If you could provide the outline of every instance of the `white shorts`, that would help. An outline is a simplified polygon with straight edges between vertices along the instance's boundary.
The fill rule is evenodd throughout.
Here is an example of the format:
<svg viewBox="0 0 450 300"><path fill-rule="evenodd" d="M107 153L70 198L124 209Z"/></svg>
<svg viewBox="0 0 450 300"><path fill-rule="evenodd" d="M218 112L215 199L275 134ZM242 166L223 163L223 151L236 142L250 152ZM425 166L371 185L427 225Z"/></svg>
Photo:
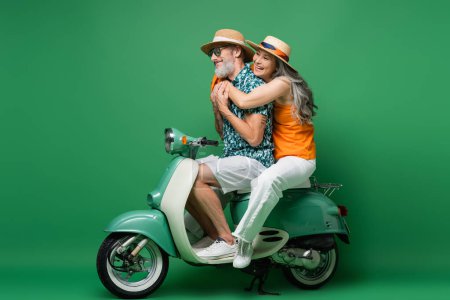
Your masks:
<svg viewBox="0 0 450 300"><path fill-rule="evenodd" d="M215 156L209 156L206 158L199 160L199 163L203 163L208 166L219 183L224 194L233 191L251 189L251 181L259 176L266 168L266 167L256 160L245 156L234 156L222 158Z"/></svg>

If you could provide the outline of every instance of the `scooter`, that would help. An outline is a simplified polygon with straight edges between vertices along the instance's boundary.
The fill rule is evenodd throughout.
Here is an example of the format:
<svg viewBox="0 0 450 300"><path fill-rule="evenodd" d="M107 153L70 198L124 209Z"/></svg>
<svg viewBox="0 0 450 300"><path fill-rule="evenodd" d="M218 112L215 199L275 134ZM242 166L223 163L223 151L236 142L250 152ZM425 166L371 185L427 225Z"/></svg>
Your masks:
<svg viewBox="0 0 450 300"><path fill-rule="evenodd" d="M102 283L110 292L121 298L138 298L148 296L160 287L166 277L169 266L169 256L179 258L192 265L220 265L232 263L233 258L226 258L210 260L198 256L192 247L193 243L188 236L184 220L186 202L198 172L198 163L195 159L200 148L207 146L217 146L218 142L202 137L196 138L186 135L174 128L166 128L165 133L165 151L174 156L167 167L157 187L146 198L151 209L126 212L113 219L104 231L110 233L100 246L97 257L97 272ZM303 289L316 289L322 286L332 278L336 270L338 261L338 252L335 236L339 237L345 243L349 244L349 230L345 220L347 209L343 206L337 206L329 197L335 190L340 188L341 184L320 184L314 179L312 185L310 180L295 188L284 191L283 196L266 221L262 229L253 243L254 252L250 266L242 270L254 276L252 286L259 279L258 290L260 294L268 293L263 290L263 284L271 267L281 267L287 279L292 283ZM230 203L231 218L234 224L238 224L248 206L249 191L233 192L233 198Z"/></svg>

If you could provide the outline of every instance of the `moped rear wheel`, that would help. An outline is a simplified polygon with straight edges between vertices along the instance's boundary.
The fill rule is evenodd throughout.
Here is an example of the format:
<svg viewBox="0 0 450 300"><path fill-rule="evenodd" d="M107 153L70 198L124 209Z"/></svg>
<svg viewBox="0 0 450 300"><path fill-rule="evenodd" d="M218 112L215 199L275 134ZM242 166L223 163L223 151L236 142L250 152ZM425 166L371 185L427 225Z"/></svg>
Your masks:
<svg viewBox="0 0 450 300"><path fill-rule="evenodd" d="M102 283L110 292L119 297L124 298L141 298L149 295L159 288L167 274L169 264L168 255L156 244L152 240L148 239L148 241L135 257L131 256L131 253L146 236L139 236L120 254L118 250L124 243L137 234L113 233L106 238L100 247L97 257L97 272Z"/></svg>
<svg viewBox="0 0 450 300"><path fill-rule="evenodd" d="M301 288L310 290L319 288L328 282L332 278L336 271L338 262L338 256L337 245L335 247L329 250L320 252L320 263L316 268L312 269L308 269L303 267L289 268L284 268L284 273L288 280L293 284Z"/></svg>

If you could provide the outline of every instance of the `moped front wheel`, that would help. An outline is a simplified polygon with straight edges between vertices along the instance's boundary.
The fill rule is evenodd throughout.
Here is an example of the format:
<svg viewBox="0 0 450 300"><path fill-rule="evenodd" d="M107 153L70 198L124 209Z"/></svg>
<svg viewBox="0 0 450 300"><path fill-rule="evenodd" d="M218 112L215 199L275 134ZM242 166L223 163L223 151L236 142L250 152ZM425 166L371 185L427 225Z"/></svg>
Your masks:
<svg viewBox="0 0 450 300"><path fill-rule="evenodd" d="M152 240L140 235L129 233L113 233L104 240L98 252L97 259L97 273L102 283L110 292L119 297L124 298L140 298L148 296L160 287L167 274L169 264L168 255L156 244ZM133 251L137 252L138 245L142 246L141 250L133 255Z"/></svg>
<svg viewBox="0 0 450 300"><path fill-rule="evenodd" d="M338 262L338 256L337 245L335 247L329 250L320 252L320 262L316 268L312 269L308 269L304 267L293 267L284 269L284 273L287 279L293 284L303 289L309 289L307 290L317 289L321 287L325 284L332 278L336 271Z"/></svg>

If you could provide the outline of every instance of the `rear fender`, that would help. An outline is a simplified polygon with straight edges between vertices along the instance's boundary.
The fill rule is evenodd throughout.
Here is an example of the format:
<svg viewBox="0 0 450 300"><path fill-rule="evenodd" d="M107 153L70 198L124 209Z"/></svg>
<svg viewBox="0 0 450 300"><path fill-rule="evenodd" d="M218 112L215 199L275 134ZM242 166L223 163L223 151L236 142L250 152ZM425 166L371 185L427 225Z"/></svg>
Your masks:
<svg viewBox="0 0 450 300"><path fill-rule="evenodd" d="M321 193L308 189L291 189L283 192L283 197L272 212L266 223L274 223L287 231L291 237L310 235L335 233L336 234L343 234L347 233L346 229L341 222L342 217L339 214L338 208L333 201ZM273 226L269 226L276 228L275 224L269 224Z"/></svg>
<svg viewBox="0 0 450 300"><path fill-rule="evenodd" d="M277 228L288 232L291 238L306 236L328 234L335 234L343 241L349 243L349 231L344 219L339 213L339 209L333 201L321 193L317 192L312 189L290 189L283 192L283 196L270 214L264 225L266 227L273 228ZM240 195L237 200L231 203L231 210L234 224L238 224L247 209L248 203L248 195Z"/></svg>

